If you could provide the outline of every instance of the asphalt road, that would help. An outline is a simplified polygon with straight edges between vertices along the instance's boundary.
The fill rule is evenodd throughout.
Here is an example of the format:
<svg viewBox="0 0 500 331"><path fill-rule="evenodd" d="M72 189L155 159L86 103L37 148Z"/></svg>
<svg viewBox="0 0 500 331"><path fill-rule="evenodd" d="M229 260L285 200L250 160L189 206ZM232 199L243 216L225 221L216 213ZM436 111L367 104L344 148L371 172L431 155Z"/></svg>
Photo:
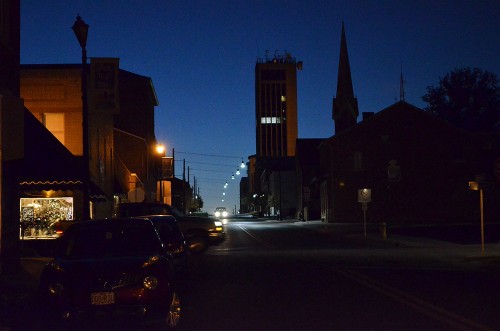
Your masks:
<svg viewBox="0 0 500 331"><path fill-rule="evenodd" d="M495 266L489 268L481 264L460 263L425 250L366 239L350 232L330 233L298 224L261 222L232 222L226 226L227 240L222 244L191 260L191 278L183 289L184 311L182 330L419 330L500 330L499 308L497 285L500 277Z"/></svg>
<svg viewBox="0 0 500 331"><path fill-rule="evenodd" d="M421 237L422 233L412 233L414 237L398 237L390 233L389 240L382 240L376 231L371 231L366 238L359 226L346 226L328 227L320 223L253 221L232 220L226 226L227 239L221 244L210 248L205 254L191 256L189 277L181 282L179 288L182 304L182 320L179 330L233 331L260 330L329 330L500 330L498 287L500 276L500 246L488 246L487 255L482 258L477 244L466 245ZM16 301L15 306L3 304L0 314L0 331L22 330L29 323L32 312L28 295ZM91 325L93 330L136 330L129 325L117 323L103 327ZM37 261L24 260L34 263L29 272L36 276ZM496 248L499 255L490 254ZM82 326L82 330L88 330L89 326Z"/></svg>

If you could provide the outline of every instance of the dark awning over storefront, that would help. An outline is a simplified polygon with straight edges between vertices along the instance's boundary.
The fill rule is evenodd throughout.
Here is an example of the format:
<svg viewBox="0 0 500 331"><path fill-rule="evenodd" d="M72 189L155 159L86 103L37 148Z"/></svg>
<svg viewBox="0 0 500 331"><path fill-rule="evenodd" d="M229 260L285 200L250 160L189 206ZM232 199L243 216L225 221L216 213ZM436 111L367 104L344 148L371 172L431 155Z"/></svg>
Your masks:
<svg viewBox="0 0 500 331"><path fill-rule="evenodd" d="M49 131L26 109L24 109L24 131L25 129L24 159L18 171L20 185L24 187L29 186L31 188L38 187L42 189L67 189L81 187L83 183L82 168L83 170L82 158L75 156Z"/></svg>

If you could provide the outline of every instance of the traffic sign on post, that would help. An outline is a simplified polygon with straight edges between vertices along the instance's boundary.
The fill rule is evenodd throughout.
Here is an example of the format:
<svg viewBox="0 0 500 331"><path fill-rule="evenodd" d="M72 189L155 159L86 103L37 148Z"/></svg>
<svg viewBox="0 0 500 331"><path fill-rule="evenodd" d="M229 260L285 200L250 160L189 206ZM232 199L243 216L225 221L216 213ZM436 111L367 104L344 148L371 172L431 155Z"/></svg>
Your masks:
<svg viewBox="0 0 500 331"><path fill-rule="evenodd" d="M358 189L358 202L362 203L365 202L371 202L371 189L364 188L362 189Z"/></svg>
<svg viewBox="0 0 500 331"><path fill-rule="evenodd" d="M366 225L366 212L368 208L368 203L371 202L371 189L365 188L361 189L358 189L358 200L362 205L363 214L364 230L364 234L365 238L367 236Z"/></svg>

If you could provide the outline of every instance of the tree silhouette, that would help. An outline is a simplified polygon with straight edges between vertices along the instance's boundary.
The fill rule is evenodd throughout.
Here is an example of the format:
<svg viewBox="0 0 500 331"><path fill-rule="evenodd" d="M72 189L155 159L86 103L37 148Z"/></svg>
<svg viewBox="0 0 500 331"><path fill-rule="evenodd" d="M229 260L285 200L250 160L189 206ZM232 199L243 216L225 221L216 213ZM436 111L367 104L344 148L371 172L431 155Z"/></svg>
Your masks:
<svg viewBox="0 0 500 331"><path fill-rule="evenodd" d="M439 85L435 87L431 86L427 87L427 93L422 98L428 105L425 110L445 120L454 125L470 131L500 131L500 93L498 85L498 79L495 73L484 71L478 68L468 68L456 69L448 73L442 78L440 78Z"/></svg>

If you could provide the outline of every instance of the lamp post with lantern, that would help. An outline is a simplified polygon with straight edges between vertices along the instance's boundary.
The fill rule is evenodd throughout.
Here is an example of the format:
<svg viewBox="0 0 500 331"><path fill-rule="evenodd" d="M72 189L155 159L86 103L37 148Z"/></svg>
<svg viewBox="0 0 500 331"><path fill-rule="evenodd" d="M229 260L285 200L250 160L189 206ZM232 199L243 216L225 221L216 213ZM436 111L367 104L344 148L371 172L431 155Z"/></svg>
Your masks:
<svg viewBox="0 0 500 331"><path fill-rule="evenodd" d="M162 144L157 144L155 148L158 159L159 164L158 165L158 174L157 178L158 182L157 187L157 196L156 200L162 202L162 204L164 200L163 179L163 159L166 155L166 149L164 145Z"/></svg>
<svg viewBox="0 0 500 331"><path fill-rule="evenodd" d="M81 81L82 103L82 137L83 149L82 153L83 157L83 211L82 216L84 220L90 219L90 205L89 192L90 184L89 161L89 122L87 88L87 56L86 47L89 25L85 23L78 14L72 28L73 30L82 50L82 64Z"/></svg>

